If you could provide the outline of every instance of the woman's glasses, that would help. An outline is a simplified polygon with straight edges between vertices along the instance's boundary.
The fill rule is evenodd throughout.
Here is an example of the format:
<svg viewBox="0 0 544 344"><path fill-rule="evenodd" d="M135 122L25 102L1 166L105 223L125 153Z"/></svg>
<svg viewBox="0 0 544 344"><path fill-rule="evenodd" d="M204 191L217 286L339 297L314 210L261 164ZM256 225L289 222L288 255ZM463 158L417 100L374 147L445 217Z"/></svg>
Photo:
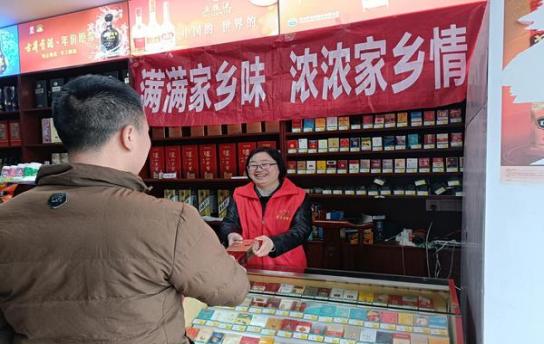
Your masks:
<svg viewBox="0 0 544 344"><path fill-rule="evenodd" d="M259 164L251 163L249 164L248 165L248 170L251 171L255 171L259 168L263 170L268 170L273 166L278 164L276 163L261 163Z"/></svg>

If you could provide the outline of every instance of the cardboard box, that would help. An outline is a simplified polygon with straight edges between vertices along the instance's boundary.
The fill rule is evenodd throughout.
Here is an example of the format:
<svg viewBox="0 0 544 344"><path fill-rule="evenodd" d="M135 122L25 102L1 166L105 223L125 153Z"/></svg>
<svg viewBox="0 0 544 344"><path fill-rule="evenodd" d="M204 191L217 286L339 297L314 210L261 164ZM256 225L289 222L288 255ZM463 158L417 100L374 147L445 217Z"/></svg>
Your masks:
<svg viewBox="0 0 544 344"><path fill-rule="evenodd" d="M154 179L160 179L165 169L165 154L164 147L151 147L149 155L149 159L150 177Z"/></svg>
<svg viewBox="0 0 544 344"><path fill-rule="evenodd" d="M264 124L264 131L268 133L278 133L280 130L280 122L278 121L265 121Z"/></svg>
<svg viewBox="0 0 544 344"><path fill-rule="evenodd" d="M195 137L199 137L204 136L204 126L193 126L191 127L190 128L190 136Z"/></svg>
<svg viewBox="0 0 544 344"><path fill-rule="evenodd" d="M18 121L9 121L8 125L9 127L9 145L12 146L19 146L23 143L22 142L20 127L20 122Z"/></svg>
<svg viewBox="0 0 544 344"><path fill-rule="evenodd" d="M298 140L294 139L296 140L288 140L287 143L287 153L292 154L298 153Z"/></svg>
<svg viewBox="0 0 544 344"><path fill-rule="evenodd" d="M242 125L240 124L230 124L228 125L227 126L227 134L230 135L234 135L241 134L242 132Z"/></svg>
<svg viewBox="0 0 544 344"><path fill-rule="evenodd" d="M234 176L238 175L237 166L236 143L226 143L224 144L219 144L219 178L223 178L228 179Z"/></svg>
<svg viewBox="0 0 544 344"><path fill-rule="evenodd" d="M61 143L60 137L59 137L53 122L53 118L42 118L41 122L42 126L42 143Z"/></svg>
<svg viewBox="0 0 544 344"><path fill-rule="evenodd" d="M182 172L183 178L190 179L194 179L199 178L199 154L197 145L183 145L181 149L182 151Z"/></svg>
<svg viewBox="0 0 544 344"><path fill-rule="evenodd" d="M151 127L151 138L155 140L162 139L166 138L166 128L164 127Z"/></svg>
<svg viewBox="0 0 544 344"><path fill-rule="evenodd" d="M246 132L249 133L261 133L262 131L262 122L255 122L251 123L247 123L246 126Z"/></svg>
<svg viewBox="0 0 544 344"><path fill-rule="evenodd" d="M246 169L245 171L246 162L247 158L252 151L256 148L256 142L240 142L237 144L238 152L238 170L240 175L246 175Z"/></svg>
<svg viewBox="0 0 544 344"><path fill-rule="evenodd" d="M168 178L179 178L181 175L181 166L182 168L181 160L182 162L181 155L181 150L180 146L167 146L164 148L165 152L165 168L164 172L168 174Z"/></svg>
<svg viewBox="0 0 544 344"><path fill-rule="evenodd" d="M183 131L181 126L176 126L178 127L168 127L168 137L171 138L179 138L183 136Z"/></svg>
<svg viewBox="0 0 544 344"><path fill-rule="evenodd" d="M214 144L204 144L199 146L200 171L201 178L208 179L212 179L217 178L218 174L217 169L217 146Z"/></svg>
<svg viewBox="0 0 544 344"><path fill-rule="evenodd" d="M223 134L222 131L222 126L220 125L209 125L207 126L206 127L206 135L209 136L219 136Z"/></svg>

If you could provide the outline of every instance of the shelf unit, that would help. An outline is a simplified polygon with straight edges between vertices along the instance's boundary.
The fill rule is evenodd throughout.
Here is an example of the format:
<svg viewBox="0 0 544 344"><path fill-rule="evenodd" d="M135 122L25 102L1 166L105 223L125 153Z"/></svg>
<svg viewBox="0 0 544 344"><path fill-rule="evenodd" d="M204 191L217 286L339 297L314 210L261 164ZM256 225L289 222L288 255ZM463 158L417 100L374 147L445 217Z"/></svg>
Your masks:
<svg viewBox="0 0 544 344"><path fill-rule="evenodd" d="M374 159L436 157L461 157L464 151L462 146L437 149L412 149L372 151L305 153L288 153L288 140L311 139L366 137L402 135L464 132L464 123L453 123L445 125L387 128L358 129L292 133L291 121L281 121L277 132L267 132L247 133L248 126L242 123L242 134L227 134L227 125L222 126L223 135L201 136L190 136L190 127L182 128L182 137L152 138L152 145L161 147L190 145L275 141L286 162L291 160ZM22 144L18 146L0 148L0 158L8 157L17 162L26 162L51 160L51 154L65 152L62 144L42 143L41 128L41 119L51 117L51 106L37 108L34 99L34 89L37 80L47 80L58 78L69 79L83 74L127 70L129 62L126 58L110 62L42 72L31 73L13 77L0 78L0 85L18 85L18 111L0 112L0 120L20 121ZM324 195L310 192L309 197L313 203L327 210L342 210L352 218L363 214L385 214L389 222L411 228L424 228L433 221L433 234L439 236L461 227L461 214L457 212L437 212L427 210L430 202L452 202L460 206L462 198L449 195L409 196L390 195L386 196L370 196L343 194ZM326 186L343 188L373 183L377 176L388 183L410 183L417 179L425 179L429 184L445 182L451 179L462 180L463 172L446 172L440 173L425 172L421 173L373 173L291 174L287 176L298 185L309 190ZM140 172L145 183L152 187L151 194L163 198L165 190L180 189L208 189L212 190L227 189L231 190L248 182L246 178L186 179L150 179L149 164ZM361 269L360 265L347 264L345 259L340 259L343 254L335 242L331 247L326 240L306 243L308 257L320 257L317 267L328 267ZM373 268L368 266L363 267L375 272L391 272L394 262L385 257L385 261L378 264ZM360 245L352 250L370 250L366 245ZM398 248L388 246L389 251L400 252ZM464 104L454 104L450 108L457 107L464 108ZM218 222L211 225L217 228ZM359 251L354 257L361 256ZM331 233L338 232L332 228ZM422 270L419 265L416 270Z"/></svg>

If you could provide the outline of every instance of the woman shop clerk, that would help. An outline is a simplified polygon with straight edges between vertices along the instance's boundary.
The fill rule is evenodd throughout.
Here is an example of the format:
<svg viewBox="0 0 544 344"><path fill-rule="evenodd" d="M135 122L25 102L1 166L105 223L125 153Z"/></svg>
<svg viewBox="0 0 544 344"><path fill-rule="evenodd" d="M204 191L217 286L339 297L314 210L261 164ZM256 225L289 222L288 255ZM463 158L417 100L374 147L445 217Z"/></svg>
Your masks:
<svg viewBox="0 0 544 344"><path fill-rule="evenodd" d="M253 247L254 256L248 263L248 268L269 269L303 272L307 265L305 253L302 245L308 238L312 230L311 219L311 206L305 191L293 184L286 176L286 166L279 152L275 149L261 147L254 150L250 153L246 162L246 172L251 182L246 185L235 189L227 210L227 214L221 225L220 232L221 240L230 245L236 241L244 239L257 239L259 244Z"/></svg>

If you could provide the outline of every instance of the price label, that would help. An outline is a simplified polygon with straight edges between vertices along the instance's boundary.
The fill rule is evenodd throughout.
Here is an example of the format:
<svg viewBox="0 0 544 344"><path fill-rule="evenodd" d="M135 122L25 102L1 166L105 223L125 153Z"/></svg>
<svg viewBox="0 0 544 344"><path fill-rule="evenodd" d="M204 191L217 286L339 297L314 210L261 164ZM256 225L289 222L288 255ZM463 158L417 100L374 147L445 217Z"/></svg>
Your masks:
<svg viewBox="0 0 544 344"><path fill-rule="evenodd" d="M199 325L204 325L206 324L206 320L200 319L195 319L193 322L194 324Z"/></svg>
<svg viewBox="0 0 544 344"><path fill-rule="evenodd" d="M261 332L261 328L254 326L248 326L247 329L248 332L260 333Z"/></svg>
<svg viewBox="0 0 544 344"><path fill-rule="evenodd" d="M254 307L250 307L252 308L249 308L249 312L253 313L260 314L262 313L262 309Z"/></svg>
<svg viewBox="0 0 544 344"><path fill-rule="evenodd" d="M324 322L326 322L331 323L333 319L331 318L333 317L321 316L319 317L319 321Z"/></svg>
<svg viewBox="0 0 544 344"><path fill-rule="evenodd" d="M317 321L318 320L318 316L313 314L305 314L304 317L304 319L313 321Z"/></svg>
<svg viewBox="0 0 544 344"><path fill-rule="evenodd" d="M334 320L335 323L347 324L348 323L348 319L344 318L335 317Z"/></svg>
<svg viewBox="0 0 544 344"><path fill-rule="evenodd" d="M291 312L288 314L292 317L297 318L303 318L303 316L304 314L300 312Z"/></svg>
<svg viewBox="0 0 544 344"><path fill-rule="evenodd" d="M283 331L278 331L277 334L277 336L286 338L290 338L292 337L292 333L291 332Z"/></svg>
<svg viewBox="0 0 544 344"><path fill-rule="evenodd" d="M325 343L336 344L340 344L340 339L335 337L325 337L324 339Z"/></svg>
<svg viewBox="0 0 544 344"><path fill-rule="evenodd" d="M269 329L263 329L261 332L261 334L269 336L274 336L276 332L275 330Z"/></svg>
<svg viewBox="0 0 544 344"><path fill-rule="evenodd" d="M308 334L302 333L294 333L293 336L293 338L304 340L307 340L308 338Z"/></svg>
<svg viewBox="0 0 544 344"><path fill-rule="evenodd" d="M368 328L379 329L380 327L379 323L375 322L367 322L369 321L365 322L364 326Z"/></svg>
<svg viewBox="0 0 544 344"><path fill-rule="evenodd" d="M282 310L278 310L274 313L279 316L283 316L287 317L289 314L289 312L287 311Z"/></svg>
<svg viewBox="0 0 544 344"><path fill-rule="evenodd" d="M273 314L277 311L275 309L271 308L265 308L262 312L262 313L267 314Z"/></svg>
<svg viewBox="0 0 544 344"><path fill-rule="evenodd" d="M310 334L308 337L309 340L311 341L322 342L324 341L324 337L320 335Z"/></svg>
<svg viewBox="0 0 544 344"><path fill-rule="evenodd" d="M361 320L351 319L347 322L351 325L359 326L363 326L364 324L365 323Z"/></svg>
<svg viewBox="0 0 544 344"><path fill-rule="evenodd" d="M239 325L233 325L232 329L236 331L243 332L245 332L247 328L245 327L247 326Z"/></svg>

